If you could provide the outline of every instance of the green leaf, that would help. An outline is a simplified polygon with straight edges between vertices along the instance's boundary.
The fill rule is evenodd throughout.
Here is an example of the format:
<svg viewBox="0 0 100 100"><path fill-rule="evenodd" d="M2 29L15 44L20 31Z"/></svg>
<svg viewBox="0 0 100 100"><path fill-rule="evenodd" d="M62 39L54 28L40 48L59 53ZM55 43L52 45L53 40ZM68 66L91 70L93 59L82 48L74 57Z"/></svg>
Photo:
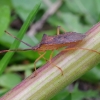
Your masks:
<svg viewBox="0 0 100 100"><path fill-rule="evenodd" d="M29 15L27 19L20 30L17 37L21 40L23 38L24 34L28 28L30 24L34 18L39 9L40 5L40 3L36 5ZM6 67L8 63L12 56L13 56L14 52L9 52L5 54L5 55L0 62L0 74L2 74L2 73ZM13 49L18 48L18 47L20 43L19 41L15 40L10 49Z"/></svg>
<svg viewBox="0 0 100 100"><path fill-rule="evenodd" d="M0 86L8 88L10 88L10 89L17 85L17 84L21 82L22 79L21 78L19 75L12 73L6 73L8 74L1 75L0 78ZM13 80L13 81L12 82L12 80Z"/></svg>
<svg viewBox="0 0 100 100"><path fill-rule="evenodd" d="M70 93L62 100L72 100L72 94Z"/></svg>
<svg viewBox="0 0 100 100"><path fill-rule="evenodd" d="M25 21L27 17L35 5L41 1L42 0L20 0L22 1L18 0L12 0L12 3L17 13L21 18L24 22Z"/></svg>
<svg viewBox="0 0 100 100"><path fill-rule="evenodd" d="M12 7L12 5L11 0L0 0L0 6L5 6L6 5L10 7L11 9Z"/></svg>
<svg viewBox="0 0 100 100"><path fill-rule="evenodd" d="M6 93L9 89L8 89L2 88L4 89L0 89L0 97Z"/></svg>
<svg viewBox="0 0 100 100"><path fill-rule="evenodd" d="M67 96L69 96L69 93L67 89L65 89L63 90L53 97L51 100L68 100L66 99L64 98L67 98ZM69 100L71 100L71 99L67 99ZM70 97L68 97L68 98L69 98Z"/></svg>
<svg viewBox="0 0 100 100"><path fill-rule="evenodd" d="M0 8L0 36L3 34L5 29L7 28L10 21L10 10L8 6L3 6L1 7Z"/></svg>
<svg viewBox="0 0 100 100"><path fill-rule="evenodd" d="M83 33L87 31L86 30L90 27L89 26L83 25L80 23L80 19L79 16L73 15L75 14L67 13L61 13L60 17L65 25L64 28L65 30L66 28L66 26L69 30Z"/></svg>
<svg viewBox="0 0 100 100"><path fill-rule="evenodd" d="M78 0L73 0L73 2L70 0L65 0L67 7L73 12L77 14L82 15L84 16L86 21L91 24L95 24L96 22L97 20L98 22L98 15L99 5L98 5L100 2L100 1L94 0L96 1L92 0L87 0L89 1L85 0L81 0L77 1Z"/></svg>
<svg viewBox="0 0 100 100"><path fill-rule="evenodd" d="M87 82L96 83L100 81L100 68L96 67L93 68L88 72L81 77L81 79L87 81ZM91 78L91 76L92 76L92 77Z"/></svg>

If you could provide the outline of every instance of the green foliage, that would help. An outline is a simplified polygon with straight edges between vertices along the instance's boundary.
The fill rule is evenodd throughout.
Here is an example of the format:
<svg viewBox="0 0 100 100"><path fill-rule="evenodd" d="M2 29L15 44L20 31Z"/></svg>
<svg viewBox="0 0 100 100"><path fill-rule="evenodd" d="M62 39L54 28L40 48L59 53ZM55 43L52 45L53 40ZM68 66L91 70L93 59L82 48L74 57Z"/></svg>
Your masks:
<svg viewBox="0 0 100 100"><path fill-rule="evenodd" d="M86 99L93 98L98 98L99 96L99 92L98 91L90 90L86 91L82 91L78 89L78 85L76 84L74 88L70 94L69 91L66 89L65 89L59 93L54 97L50 100L83 100L85 97Z"/></svg>
<svg viewBox="0 0 100 100"><path fill-rule="evenodd" d="M81 100L85 98L88 98L86 99L94 97L95 98L99 96L98 93L98 91L89 90L85 91L81 91L78 89L78 85L77 84L74 88L73 92L72 93L72 100Z"/></svg>
<svg viewBox="0 0 100 100"><path fill-rule="evenodd" d="M18 48L24 49L25 48L29 48L21 42L20 45L18 41L14 41L15 39L5 34L4 35L4 30L10 31L10 33L16 36L32 46L36 45L41 39L44 32L44 28L46 28L45 33L51 35L55 35L56 33L56 27L59 25L63 27L66 31L75 31L79 33L84 33L92 26L96 23L100 21L100 0L63 0L61 7L51 16L46 20L47 25L44 25L43 29L34 36L30 38L27 34L23 35L28 29L33 21L34 19L34 22L38 21L47 10L48 9L48 5L43 1L42 2L40 10L38 11L39 6L38 3L42 1L40 0L0 0L0 50L7 49L11 47L11 49ZM4 72L0 78L0 95L2 95L10 89L21 81L21 76L17 75L20 72L23 72L20 74L24 74L22 76L26 77L32 73L34 65L33 63L36 58L38 58L38 54L36 52L30 51L26 51L28 52L19 52L17 53L13 56L14 53L7 53L3 58L1 53L0 55L1 60L0 63L0 73ZM88 91L85 92L81 91L77 88L78 89L75 89L73 93L70 94L68 90L64 90L60 92L57 96L56 96L51 100L66 100L66 98L70 98L71 97L72 98L67 100L79 100L86 97L89 98L93 96L96 97L97 91L92 90ZM95 67L87 73L81 77L81 80L97 84L100 80L100 73L99 75L100 69L100 63L99 65ZM25 22L23 26L21 27L20 31L15 29L11 27L11 23L18 19L18 18L23 22ZM37 62L37 67L38 67L45 63L42 59L38 64ZM56 0L49 0L53 4L58 1ZM24 65L23 63L24 61L28 61L28 65ZM49 58L50 52L47 52L46 57ZM7 69L7 65L10 60L10 64L8 68ZM55 54L60 51L54 52L54 56ZM28 17L29 13L31 15ZM17 74L14 74L15 71ZM12 14L12 16L9 15ZM37 12L37 17L36 15ZM47 28L50 27L49 29Z"/></svg>
<svg viewBox="0 0 100 100"><path fill-rule="evenodd" d="M99 74L100 70L100 64L97 64L99 65L95 67L88 72L84 75L81 77L81 79L95 84L99 82L100 78L100 72ZM92 74L92 78L91 76Z"/></svg>
<svg viewBox="0 0 100 100"><path fill-rule="evenodd" d="M27 19L23 25L20 31L19 32L18 36L17 36L20 40L24 35L24 34L26 31L30 23L35 16L37 12L40 5L41 4L37 4L34 8L29 15ZM6 54L2 59L0 63L1 64L0 69L0 74L2 74L2 72L3 72L11 57L13 56L14 52L8 53L10 52L6 53ZM12 46L11 45L11 49L17 48L19 46L20 42L16 40L15 40Z"/></svg>
<svg viewBox="0 0 100 100"><path fill-rule="evenodd" d="M17 13L23 21L25 21L31 11L35 6L37 4L42 0L33 0L35 1L31 0L20 0L22 1L19 0L15 1L17 0L12 0L12 3ZM33 17L33 19L34 19L34 18Z"/></svg>
<svg viewBox="0 0 100 100"><path fill-rule="evenodd" d="M68 100L66 99L71 100L73 100L71 98L71 94L69 93L67 89L65 89L63 90L51 99L52 100Z"/></svg>
<svg viewBox="0 0 100 100"><path fill-rule="evenodd" d="M4 32L5 29L7 28L10 21L10 10L8 6L1 6L0 9L0 38Z"/></svg>
<svg viewBox="0 0 100 100"><path fill-rule="evenodd" d="M19 75L12 73L6 73L8 74L1 75L0 78L0 86L6 87L6 88L10 89L17 85L17 84L21 82L22 79L21 78ZM14 81L11 81L12 80Z"/></svg>
<svg viewBox="0 0 100 100"><path fill-rule="evenodd" d="M5 6L5 5L10 7L11 8L12 8L12 4L11 0L0 0L0 6Z"/></svg>

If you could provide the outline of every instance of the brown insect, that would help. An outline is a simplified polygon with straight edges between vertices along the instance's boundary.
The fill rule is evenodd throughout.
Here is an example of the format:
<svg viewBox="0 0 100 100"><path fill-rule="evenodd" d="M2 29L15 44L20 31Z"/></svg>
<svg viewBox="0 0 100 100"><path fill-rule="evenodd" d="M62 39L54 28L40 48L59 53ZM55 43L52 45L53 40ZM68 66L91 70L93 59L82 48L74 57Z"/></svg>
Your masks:
<svg viewBox="0 0 100 100"><path fill-rule="evenodd" d="M49 62L52 64L51 60L52 58L53 51L63 47L70 46L75 43L77 43L83 40L86 36L86 34L81 34L74 32L64 32L64 34L60 34L60 28L58 25L57 31L57 35L53 36L49 36L45 34L44 34L40 43L40 44L37 45L32 47L32 46L22 41L16 37L6 31L5 32L14 38L21 42L30 47L29 49L24 49L10 50L4 50L0 51L0 53L2 53L12 51L23 51L32 50L37 51L40 55L35 61L34 63L35 67L35 76L36 74L36 63L39 59L44 58L46 60L44 57L45 54L47 50L51 50L52 52L50 56ZM65 51L76 49L82 49L89 50L93 52L99 53L100 55L100 53L94 50L89 49L85 48L84 48L72 47L74 48L69 48L67 49L66 47ZM61 68L53 64L55 66L61 70L61 71L63 75L63 72ZM40 53L42 50L43 54Z"/></svg>

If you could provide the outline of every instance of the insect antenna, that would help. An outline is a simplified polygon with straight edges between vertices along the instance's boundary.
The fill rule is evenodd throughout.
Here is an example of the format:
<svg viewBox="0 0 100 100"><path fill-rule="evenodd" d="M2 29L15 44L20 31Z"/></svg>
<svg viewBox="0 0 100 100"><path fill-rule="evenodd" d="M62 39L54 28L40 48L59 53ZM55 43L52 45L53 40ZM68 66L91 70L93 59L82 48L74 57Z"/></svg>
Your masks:
<svg viewBox="0 0 100 100"><path fill-rule="evenodd" d="M23 43L29 47L33 47L32 46L21 40L15 36L11 34L5 30L5 33L9 35L19 41Z"/></svg>
<svg viewBox="0 0 100 100"><path fill-rule="evenodd" d="M17 49L5 50L0 51L0 53L10 52L14 52L23 51L33 50L30 48L28 49Z"/></svg>
<svg viewBox="0 0 100 100"><path fill-rule="evenodd" d="M31 47L31 48L27 49L16 49L8 50L4 50L0 51L0 53L11 52L12 52L25 51L32 50L32 49L32 46L23 41L19 39L15 36L6 31L4 32L17 40L21 42L29 47Z"/></svg>

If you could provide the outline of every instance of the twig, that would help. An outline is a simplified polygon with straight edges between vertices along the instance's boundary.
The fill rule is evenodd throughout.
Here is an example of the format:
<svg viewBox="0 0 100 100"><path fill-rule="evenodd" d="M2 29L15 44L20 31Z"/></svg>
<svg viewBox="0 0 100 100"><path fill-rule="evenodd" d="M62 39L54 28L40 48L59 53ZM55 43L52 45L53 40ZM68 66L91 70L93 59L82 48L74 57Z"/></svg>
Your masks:
<svg viewBox="0 0 100 100"><path fill-rule="evenodd" d="M52 6L52 2L49 0L43 0L43 1L46 5L47 6L50 8Z"/></svg>

